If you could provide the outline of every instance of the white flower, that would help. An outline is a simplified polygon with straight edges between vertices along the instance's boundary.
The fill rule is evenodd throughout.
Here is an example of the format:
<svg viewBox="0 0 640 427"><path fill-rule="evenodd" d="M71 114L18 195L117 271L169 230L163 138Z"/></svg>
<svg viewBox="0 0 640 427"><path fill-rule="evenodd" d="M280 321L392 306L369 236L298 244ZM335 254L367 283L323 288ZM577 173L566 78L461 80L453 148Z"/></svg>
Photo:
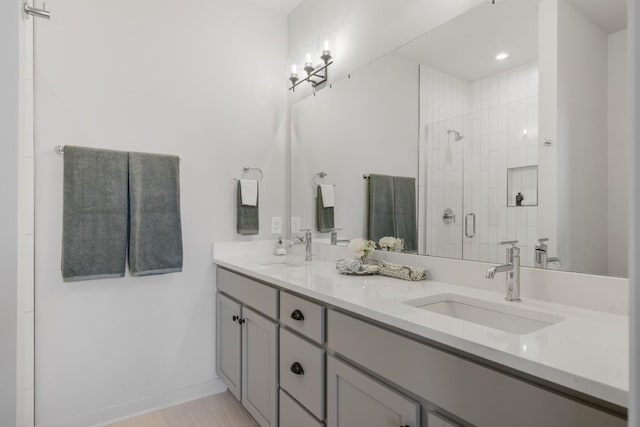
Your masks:
<svg viewBox="0 0 640 427"><path fill-rule="evenodd" d="M404 241L405 240L389 236L387 236L380 239L378 244L382 250L397 252L401 252L404 247Z"/></svg>
<svg viewBox="0 0 640 427"><path fill-rule="evenodd" d="M368 255L372 253L375 248L375 243L371 241L362 238L358 238L350 241L348 245L348 248L353 254L356 258L361 258Z"/></svg>

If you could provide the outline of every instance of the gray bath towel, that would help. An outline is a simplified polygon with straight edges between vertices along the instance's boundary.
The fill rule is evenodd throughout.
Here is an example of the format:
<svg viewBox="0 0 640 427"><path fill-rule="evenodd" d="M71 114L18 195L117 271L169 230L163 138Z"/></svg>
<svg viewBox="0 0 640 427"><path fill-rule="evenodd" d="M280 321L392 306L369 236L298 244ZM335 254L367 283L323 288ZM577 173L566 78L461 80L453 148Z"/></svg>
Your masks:
<svg viewBox="0 0 640 427"><path fill-rule="evenodd" d="M128 168L128 153L115 151L70 146L66 146L64 156L63 232L62 251L62 275L65 282L119 277L123 277L125 272L128 217L128 198L127 194Z"/></svg>
<svg viewBox="0 0 640 427"><path fill-rule="evenodd" d="M239 181L237 184L237 232L242 235L255 235L259 234L259 187L258 190L258 198L255 206L247 206L242 204L242 199L241 184Z"/></svg>
<svg viewBox="0 0 640 427"><path fill-rule="evenodd" d="M182 271L183 261L183 249L181 228L179 158L175 156L140 153L129 153L130 235L129 250L129 267L132 275L139 276L177 272Z"/></svg>
<svg viewBox="0 0 640 427"><path fill-rule="evenodd" d="M404 252L411 252L416 250L417 231L416 222L416 207L415 178L409 177L396 177L372 174L369 178L368 234L368 239L378 243L379 239L387 236L405 239Z"/></svg>
<svg viewBox="0 0 640 427"><path fill-rule="evenodd" d="M404 252L413 252L417 250L416 239L417 241L416 214L416 191L415 178L409 177L393 177L394 187L394 215L395 237L404 239Z"/></svg>
<svg viewBox="0 0 640 427"><path fill-rule="evenodd" d="M369 178L368 207L368 234L367 238L377 243L380 238L387 236L395 236L394 219L394 193L393 176L377 175L372 174Z"/></svg>
<svg viewBox="0 0 640 427"><path fill-rule="evenodd" d="M334 227L334 207L324 207L321 187L317 185L316 210L317 230L320 232L329 232L336 227Z"/></svg>

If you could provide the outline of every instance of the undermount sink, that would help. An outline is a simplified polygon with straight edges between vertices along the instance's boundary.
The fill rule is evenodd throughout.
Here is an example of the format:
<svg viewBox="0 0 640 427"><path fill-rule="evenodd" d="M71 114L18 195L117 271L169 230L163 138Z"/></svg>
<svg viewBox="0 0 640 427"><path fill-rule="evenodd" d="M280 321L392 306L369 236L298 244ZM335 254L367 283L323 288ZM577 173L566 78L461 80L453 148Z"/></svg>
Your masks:
<svg viewBox="0 0 640 427"><path fill-rule="evenodd" d="M562 321L563 317L522 308L513 303L509 306L455 294L440 294L432 296L408 301L404 303L414 307L473 323L515 334L525 335L537 331Z"/></svg>
<svg viewBox="0 0 640 427"><path fill-rule="evenodd" d="M290 260L270 260L272 261L267 261L260 264L262 266L288 267L298 267L306 265L302 262L298 262Z"/></svg>

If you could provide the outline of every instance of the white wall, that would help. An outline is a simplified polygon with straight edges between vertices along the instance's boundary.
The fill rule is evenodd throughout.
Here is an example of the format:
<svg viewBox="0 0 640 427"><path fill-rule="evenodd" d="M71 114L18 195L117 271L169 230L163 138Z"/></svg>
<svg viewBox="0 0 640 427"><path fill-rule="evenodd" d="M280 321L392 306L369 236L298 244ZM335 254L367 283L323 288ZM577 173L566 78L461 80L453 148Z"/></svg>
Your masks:
<svg viewBox="0 0 640 427"><path fill-rule="evenodd" d="M627 29L608 35L608 185L608 274L621 277L628 277L628 242L629 180L630 176L628 159L630 155L629 130L629 86Z"/></svg>
<svg viewBox="0 0 640 427"><path fill-rule="evenodd" d="M72 0L55 3L53 20L38 28L36 40L37 133L36 156L36 391L37 423L41 426L86 426L215 391L217 387L214 354L214 268L211 263L211 243L215 240L245 240L270 238L271 216L285 216L286 161L286 81L280 78L286 68L286 19L283 13L269 11L246 1L203 0L173 1L124 1L91 2ZM57 143L180 155L184 256L184 272L178 274L63 284L60 274L63 158L52 151ZM235 186L232 179L241 175L244 164L262 168L265 175L260 194L261 236L240 238L235 231Z"/></svg>
<svg viewBox="0 0 640 427"><path fill-rule="evenodd" d="M558 227L557 208L558 188L557 184L559 175L558 166L558 59L558 0L542 0L539 5L539 27L538 31L539 49L539 104L546 107L539 110L539 120L538 181L539 185L538 228L539 234L549 238L548 247L550 256L558 256ZM548 138L552 144L548 146L542 142Z"/></svg>
<svg viewBox="0 0 640 427"><path fill-rule="evenodd" d="M630 172L631 182L629 195L631 200L629 213L631 218L629 222L630 246L629 262L630 272L630 366L629 427L640 427L640 227L634 219L640 217L640 121L632 120L630 124ZM640 113L640 5L637 1L628 0L629 24L629 45L628 50L630 70L630 87L630 117L638 117Z"/></svg>
<svg viewBox="0 0 640 427"><path fill-rule="evenodd" d="M608 176L607 169L607 113L607 35L598 27L566 2L561 0L559 4L558 67L558 215L558 255L561 259L563 269L595 274L606 274L608 270L607 201Z"/></svg>
<svg viewBox="0 0 640 427"><path fill-rule="evenodd" d="M334 81L356 70L405 43L451 19L469 9L487 0L429 0L407 0L400 3L394 0L326 0L322 1L305 0L288 16L288 42L289 62L303 63L305 52L315 49L328 37L332 43L332 54L336 62L330 69L330 81ZM305 84L290 95L294 99L300 99L310 93L311 89Z"/></svg>
<svg viewBox="0 0 640 427"><path fill-rule="evenodd" d="M351 239L366 236L367 218L368 183L363 178L363 174L380 174L418 178L418 96L419 84L418 65L408 60L390 55L351 75L351 79L344 79L292 106L291 155L291 189L292 195L291 216L300 218L301 229L310 228L318 235L328 239L328 233L317 233L315 208L316 188L312 178L317 172L324 171L329 175L319 182L336 185L335 190L336 203L334 210L335 227L343 229L338 235Z"/></svg>
<svg viewBox="0 0 640 427"><path fill-rule="evenodd" d="M18 184L19 191L18 202L18 273L17 277L18 293L18 319L17 332L18 336L17 385L17 426L32 426L34 422L34 260L34 122L33 41L35 18L20 19L20 78L19 82L20 104L19 135ZM39 20L41 24L47 21Z"/></svg>
<svg viewBox="0 0 640 427"><path fill-rule="evenodd" d="M3 206L0 212L0 426L11 426L16 424L16 390L17 296L17 186L18 170L17 166L19 129L18 122L19 103L18 99L19 63L19 3L15 1L2 1L0 5L0 92L2 96L0 103L0 138L2 149L0 160L0 197Z"/></svg>

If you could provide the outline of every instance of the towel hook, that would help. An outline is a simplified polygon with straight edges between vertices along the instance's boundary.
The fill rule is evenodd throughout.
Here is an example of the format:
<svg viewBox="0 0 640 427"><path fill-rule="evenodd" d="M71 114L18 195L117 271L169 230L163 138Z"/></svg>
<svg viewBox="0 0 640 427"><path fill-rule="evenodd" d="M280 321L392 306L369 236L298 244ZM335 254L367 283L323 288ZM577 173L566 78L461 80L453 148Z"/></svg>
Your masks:
<svg viewBox="0 0 640 427"><path fill-rule="evenodd" d="M322 185L318 182L318 179L324 179L327 175L328 177L328 173L324 172L325 171L320 171L314 175L313 181L316 186ZM333 187L336 187L336 184L333 184Z"/></svg>
<svg viewBox="0 0 640 427"><path fill-rule="evenodd" d="M263 169L248 166L244 166L243 169L243 171L245 174L250 172L251 171L256 171L258 172L260 176L258 182L262 182L263 178L264 178L264 174L262 170ZM235 183L241 180L237 178L234 178Z"/></svg>
<svg viewBox="0 0 640 427"><path fill-rule="evenodd" d="M322 171L319 172L314 175L313 182L315 183L313 184L320 185L319 181L318 183L318 178L322 179L329 175L326 172Z"/></svg>

